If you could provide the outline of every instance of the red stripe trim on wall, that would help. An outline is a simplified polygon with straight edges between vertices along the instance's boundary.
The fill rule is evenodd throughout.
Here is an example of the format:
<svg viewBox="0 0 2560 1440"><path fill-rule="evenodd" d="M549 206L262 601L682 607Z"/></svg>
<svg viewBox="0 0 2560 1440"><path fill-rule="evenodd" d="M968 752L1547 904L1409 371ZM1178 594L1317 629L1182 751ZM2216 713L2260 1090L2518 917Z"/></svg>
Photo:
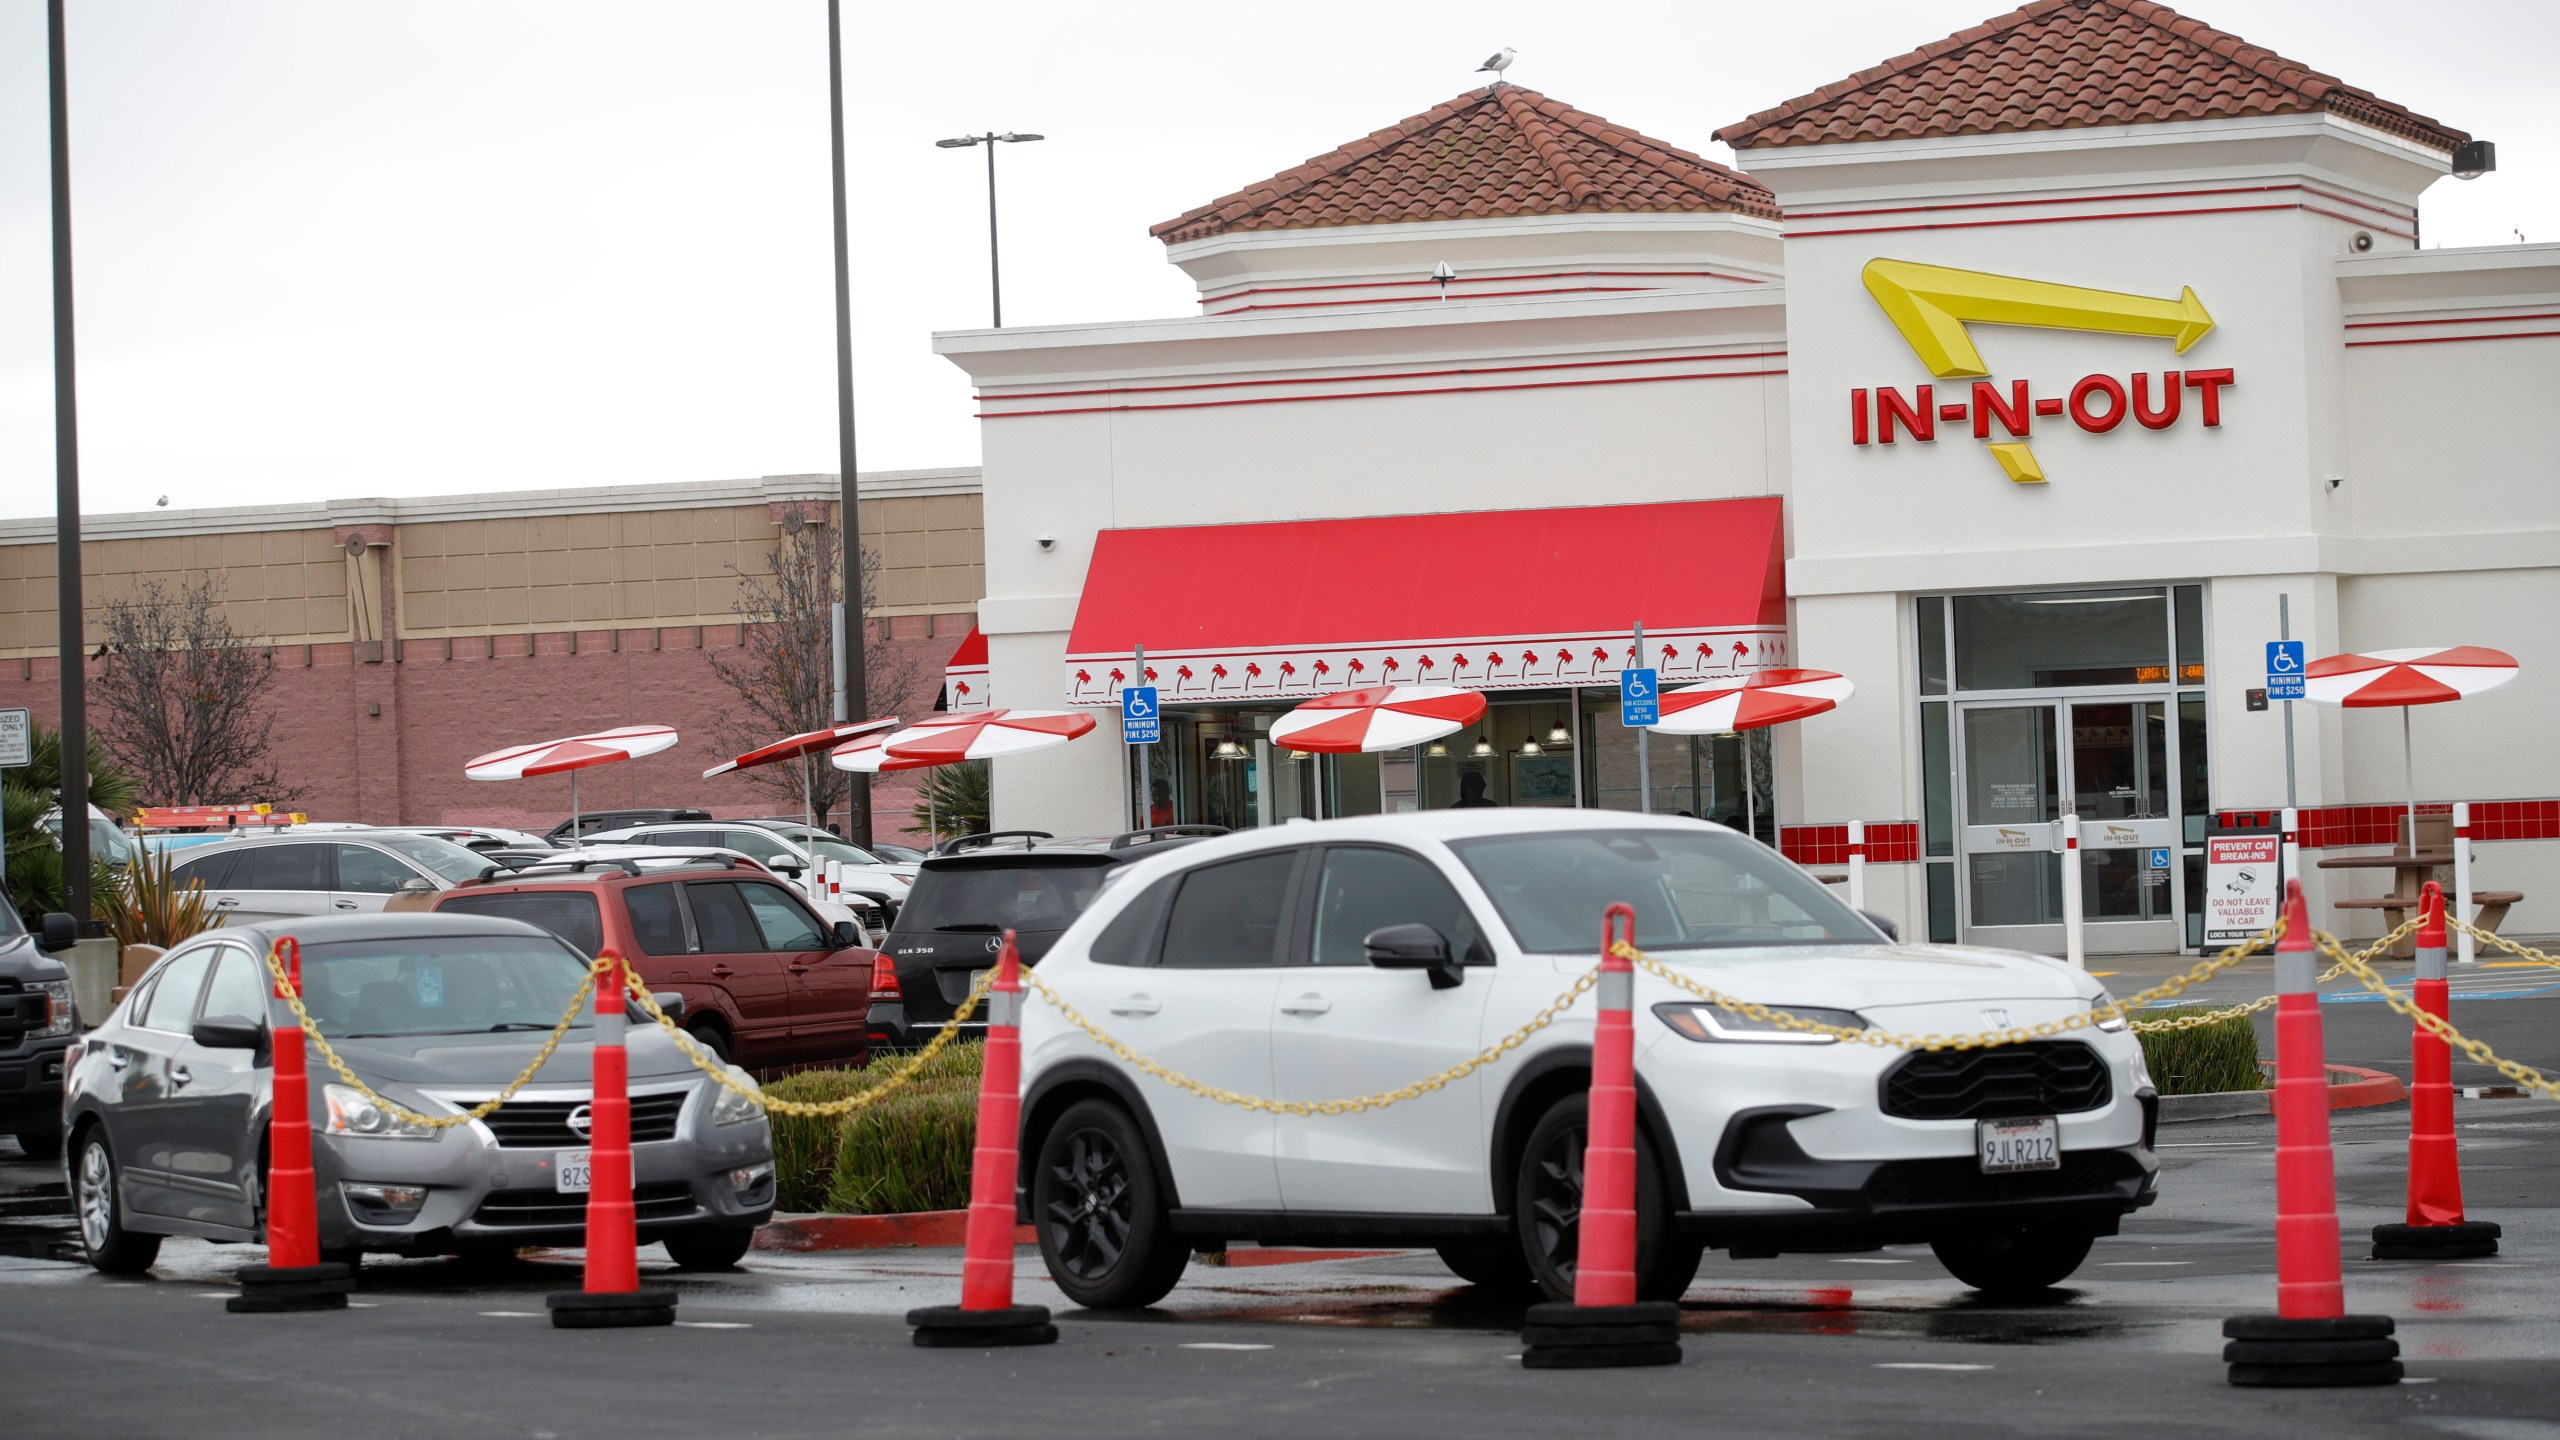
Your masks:
<svg viewBox="0 0 2560 1440"><path fill-rule="evenodd" d="M1359 299L1289 302L1244 305L1208 312L1214 317L1252 312L1371 305L1426 305L1438 303L1443 297L1428 293L1402 296L1381 296ZM1664 287L1657 286L1580 286L1510 291L1488 292L1456 297L1462 299L1531 297L1536 296L1591 293L1652 293Z"/></svg>
<svg viewBox="0 0 2560 1440"><path fill-rule="evenodd" d="M2511 315L2469 315L2458 318L2361 321L2346 322L2345 329L2391 328L2534 321L2560 319L2560 312L2537 312Z"/></svg>
<svg viewBox="0 0 2560 1440"><path fill-rule="evenodd" d="M2361 348L2511 339L2516 338L2548 338L2560 336L2560 331L2520 331L2516 332L2494 332L2466 335L2454 335L2345 342L2345 348Z"/></svg>
<svg viewBox="0 0 2560 1440"><path fill-rule="evenodd" d="M2301 192L2352 206L2395 220L2414 220L2414 214L2379 206L2365 200L2299 183L2143 192L2124 192L2010 200L1951 202L1905 206L1790 212L1790 219L1817 221L1848 217L2081 204L2133 200L2206 197L2230 195Z"/></svg>
<svg viewBox="0 0 2560 1440"><path fill-rule="evenodd" d="M1988 220L1954 221L1921 224L1863 227L1822 230L1789 230L1787 238L1794 239L1947 229L1999 227L2123 219L2153 218L2266 211L2301 210L2343 220L2397 237L2414 240L2415 234L2294 202L2290 203L2249 206L2207 207Z"/></svg>
<svg viewBox="0 0 2560 1440"><path fill-rule="evenodd" d="M1780 826L1780 853L1800 865L1845 866L1849 860L1848 828L1845 823ZM1865 858L1871 863L1913 863L1921 860L1920 827L1916 821L1869 821L1865 823Z"/></svg>
<svg viewBox="0 0 2560 1440"><path fill-rule="evenodd" d="M1786 375L1784 368L1715 373L1532 382L1482 386L1454 386L1404 390L1261 397L1226 400L1197 401L1152 405L1117 405L980 413L974 418L995 419L1092 413L1195 409L1252 405L1508 391Z"/></svg>
<svg viewBox="0 0 2560 1440"><path fill-rule="evenodd" d="M2403 802L2304 808L2298 812L2299 841L2303 848L2386 846L2398 843L2399 827L2408 809ZM2470 838L2481 841L2523 841L2560 839L2560 799L2470 801ZM2263 815L2265 824L2275 824L2279 811L2217 811L2219 822L2254 821ZM2421 816L2450 816L2450 802L2420 802L2416 809Z"/></svg>
<svg viewBox="0 0 2560 1440"><path fill-rule="evenodd" d="M1520 281L1581 278L1716 278L1756 284L1769 283L1763 278L1704 270L1645 271L1588 270L1483 276L1457 276L1448 283L1452 285L1474 285ZM1216 304L1250 295L1323 292L1437 284L1427 279L1389 280L1290 286L1250 287L1200 299L1197 304Z"/></svg>
<svg viewBox="0 0 2560 1440"><path fill-rule="evenodd" d="M1456 376L1650 365L1668 365L1740 360L1786 358L1786 350L1778 350L1491 366L1457 367L1431 370L1216 382L1196 382L1155 386L1126 386L1089 389L992 394L982 393L977 398L981 404L1036 398L1059 398L1127 394L1134 395L1266 386L1334 384L1356 381L1389 381Z"/></svg>

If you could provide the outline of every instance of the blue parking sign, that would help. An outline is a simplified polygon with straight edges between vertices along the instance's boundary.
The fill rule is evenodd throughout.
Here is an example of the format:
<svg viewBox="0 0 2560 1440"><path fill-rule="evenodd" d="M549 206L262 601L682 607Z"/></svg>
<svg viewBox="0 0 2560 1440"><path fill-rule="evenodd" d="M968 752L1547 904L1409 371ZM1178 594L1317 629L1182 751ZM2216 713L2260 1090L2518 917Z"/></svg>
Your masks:
<svg viewBox="0 0 2560 1440"><path fill-rule="evenodd" d="M1658 671L1652 668L1621 670L1621 725L1628 727L1645 727L1659 723Z"/></svg>
<svg viewBox="0 0 2560 1440"><path fill-rule="evenodd" d="M2280 701L2304 699L2305 642L2285 640L2266 643L2266 687L2268 699Z"/></svg>
<svg viewBox="0 0 2560 1440"><path fill-rule="evenodd" d="M1160 741L1160 718L1157 687L1141 685L1124 687L1122 713L1124 741L1129 744L1151 744Z"/></svg>
<svg viewBox="0 0 2560 1440"><path fill-rule="evenodd" d="M2166 847L2154 847L2148 851L2147 868L2156 871L2163 871L2169 869L2170 859L2170 850Z"/></svg>

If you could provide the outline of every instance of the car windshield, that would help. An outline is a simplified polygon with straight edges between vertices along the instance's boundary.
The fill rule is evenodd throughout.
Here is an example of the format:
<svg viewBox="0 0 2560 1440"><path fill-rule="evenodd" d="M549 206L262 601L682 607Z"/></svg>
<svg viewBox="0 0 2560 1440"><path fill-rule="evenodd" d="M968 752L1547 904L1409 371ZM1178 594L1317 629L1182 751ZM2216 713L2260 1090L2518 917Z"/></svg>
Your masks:
<svg viewBox="0 0 2560 1440"><path fill-rule="evenodd" d="M961 865L925 869L896 923L900 931L1053 931L1062 930L1086 909L1100 888L1108 867L1097 864L1017 864Z"/></svg>
<svg viewBox="0 0 2560 1440"><path fill-rule="evenodd" d="M476 878L491 864L486 857L463 846L440 838L428 836L386 834L366 837L423 866L450 883Z"/></svg>
<svg viewBox="0 0 2560 1440"><path fill-rule="evenodd" d="M12 940L27 934L14 904L0 900L0 941Z"/></svg>
<svg viewBox="0 0 2560 1440"><path fill-rule="evenodd" d="M303 948L303 987L308 1006L322 1033L332 1039L453 1034L515 1030L548 1030L557 1024L583 979L586 965L560 941L540 935L503 935L418 937L316 944ZM576 1024L591 1023L583 1013Z"/></svg>
<svg viewBox="0 0 2560 1440"><path fill-rule="evenodd" d="M1604 911L1612 904L1627 903L1636 910L1635 943L1643 949L1667 950L1877 942L1875 927L1765 845L1737 834L1702 828L1695 831L1643 829L1535 833L1453 841L1450 846L1485 889L1521 948L1529 953L1588 954L1597 950Z"/></svg>
<svg viewBox="0 0 2560 1440"><path fill-rule="evenodd" d="M812 851L820 858L847 864L869 866L883 863L878 857L827 832L803 825L778 823L763 827Z"/></svg>

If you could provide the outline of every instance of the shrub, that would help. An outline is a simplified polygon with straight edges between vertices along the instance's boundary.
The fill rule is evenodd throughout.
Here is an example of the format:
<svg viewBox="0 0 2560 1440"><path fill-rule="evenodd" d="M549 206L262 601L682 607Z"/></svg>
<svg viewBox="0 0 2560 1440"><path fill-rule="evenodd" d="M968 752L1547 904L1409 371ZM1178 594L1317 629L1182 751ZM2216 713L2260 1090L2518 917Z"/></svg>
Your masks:
<svg viewBox="0 0 2560 1440"><path fill-rule="evenodd" d="M192 878L182 886L173 881L171 852L152 854L139 846L121 869L100 860L93 864L92 908L118 942L125 946L153 945L164 951L199 933L216 927L222 922L201 882Z"/></svg>
<svg viewBox="0 0 2560 1440"><path fill-rule="evenodd" d="M2266 1077L2259 1064L2258 1043L2250 1016L2236 1016L2210 1024L2187 1029L2140 1032L2138 1036L2150 1071L2164 1096L2267 1089ZM2222 1007L2189 1006L2141 1013L2138 1018L2145 1021L2180 1018Z"/></svg>
<svg viewBox="0 0 2560 1440"><path fill-rule="evenodd" d="M853 1213L898 1213L910 1210L960 1208L966 1200L983 1045L971 1042L946 1047L892 1098L843 1117L771 1116L777 1175L777 1208L784 1211L845 1211ZM778 1098L823 1103L876 1088L906 1059L884 1057L870 1069L802 1072L771 1084L767 1091ZM955 1148L944 1133L956 1124L959 1133Z"/></svg>

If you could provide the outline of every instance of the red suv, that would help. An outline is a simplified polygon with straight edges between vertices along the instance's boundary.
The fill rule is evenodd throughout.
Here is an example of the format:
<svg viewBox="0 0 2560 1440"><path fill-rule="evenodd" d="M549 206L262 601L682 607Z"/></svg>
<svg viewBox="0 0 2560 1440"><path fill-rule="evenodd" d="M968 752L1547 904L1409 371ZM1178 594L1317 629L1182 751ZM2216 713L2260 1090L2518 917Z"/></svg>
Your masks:
<svg viewBox="0 0 2560 1440"><path fill-rule="evenodd" d="M867 1012L877 952L865 947L853 924L822 920L791 887L747 860L671 856L666 860L569 860L463 883L437 896L435 910L519 919L552 931L591 957L609 948L628 959L653 992L675 992L684 998L683 1025L703 1045L751 1071L817 1063L855 1066L867 1058Z"/></svg>

